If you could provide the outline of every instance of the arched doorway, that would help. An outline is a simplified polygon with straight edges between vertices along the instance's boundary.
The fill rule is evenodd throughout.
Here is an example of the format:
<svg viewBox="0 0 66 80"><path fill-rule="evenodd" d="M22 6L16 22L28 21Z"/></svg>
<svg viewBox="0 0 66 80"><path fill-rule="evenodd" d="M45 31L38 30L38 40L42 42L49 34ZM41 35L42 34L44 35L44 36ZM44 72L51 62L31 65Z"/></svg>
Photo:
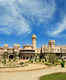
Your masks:
<svg viewBox="0 0 66 80"><path fill-rule="evenodd" d="M14 55L12 53L10 56L9 54L9 59L13 59L14 57Z"/></svg>

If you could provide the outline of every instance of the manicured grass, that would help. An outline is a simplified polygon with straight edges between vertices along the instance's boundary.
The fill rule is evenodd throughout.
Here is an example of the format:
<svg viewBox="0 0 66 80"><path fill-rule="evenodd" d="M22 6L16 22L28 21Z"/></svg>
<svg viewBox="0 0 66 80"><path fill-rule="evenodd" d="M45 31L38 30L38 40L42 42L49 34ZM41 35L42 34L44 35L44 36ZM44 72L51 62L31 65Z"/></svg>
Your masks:
<svg viewBox="0 0 66 80"><path fill-rule="evenodd" d="M40 77L40 80L66 80L66 73L56 73L48 75L47 75Z"/></svg>

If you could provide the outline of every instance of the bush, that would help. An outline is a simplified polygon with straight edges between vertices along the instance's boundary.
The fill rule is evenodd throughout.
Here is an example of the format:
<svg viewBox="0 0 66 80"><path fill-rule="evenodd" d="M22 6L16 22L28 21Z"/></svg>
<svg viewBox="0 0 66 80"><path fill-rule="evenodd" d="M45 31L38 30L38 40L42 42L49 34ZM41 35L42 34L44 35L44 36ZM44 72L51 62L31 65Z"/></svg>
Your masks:
<svg viewBox="0 0 66 80"><path fill-rule="evenodd" d="M64 62L61 62L61 67L64 67Z"/></svg>
<svg viewBox="0 0 66 80"><path fill-rule="evenodd" d="M25 63L23 62L18 63L21 65L22 65Z"/></svg>
<svg viewBox="0 0 66 80"><path fill-rule="evenodd" d="M61 67L64 67L64 60L62 58Z"/></svg>
<svg viewBox="0 0 66 80"><path fill-rule="evenodd" d="M5 64L6 64L6 59L4 59L2 63Z"/></svg>
<svg viewBox="0 0 66 80"><path fill-rule="evenodd" d="M40 62L43 63L45 62L45 59L40 59Z"/></svg>
<svg viewBox="0 0 66 80"><path fill-rule="evenodd" d="M31 63L33 63L33 60L31 60Z"/></svg>
<svg viewBox="0 0 66 80"><path fill-rule="evenodd" d="M48 60L50 63L54 64L54 63L56 59L57 58L55 54L49 54L49 58L48 59L50 60Z"/></svg>
<svg viewBox="0 0 66 80"><path fill-rule="evenodd" d="M56 65L51 63L45 62L45 65L50 66L56 66Z"/></svg>

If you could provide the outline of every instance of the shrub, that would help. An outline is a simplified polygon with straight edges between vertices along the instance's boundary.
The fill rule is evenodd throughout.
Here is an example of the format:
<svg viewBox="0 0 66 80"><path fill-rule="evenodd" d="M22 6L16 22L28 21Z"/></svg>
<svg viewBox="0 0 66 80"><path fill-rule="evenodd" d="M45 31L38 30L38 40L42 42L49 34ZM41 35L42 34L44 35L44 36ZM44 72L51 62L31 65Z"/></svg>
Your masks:
<svg viewBox="0 0 66 80"><path fill-rule="evenodd" d="M48 59L50 60L48 60L50 63L54 64L54 63L56 59L57 58L55 54L49 54L49 58Z"/></svg>
<svg viewBox="0 0 66 80"><path fill-rule="evenodd" d="M64 60L62 58L61 67L64 67Z"/></svg>
<svg viewBox="0 0 66 80"><path fill-rule="evenodd" d="M33 60L31 60L31 63L33 63Z"/></svg>
<svg viewBox="0 0 66 80"><path fill-rule="evenodd" d="M18 63L21 65L22 65L25 63L23 62Z"/></svg>
<svg viewBox="0 0 66 80"><path fill-rule="evenodd" d="M5 64L6 64L6 59L4 59L2 63Z"/></svg>

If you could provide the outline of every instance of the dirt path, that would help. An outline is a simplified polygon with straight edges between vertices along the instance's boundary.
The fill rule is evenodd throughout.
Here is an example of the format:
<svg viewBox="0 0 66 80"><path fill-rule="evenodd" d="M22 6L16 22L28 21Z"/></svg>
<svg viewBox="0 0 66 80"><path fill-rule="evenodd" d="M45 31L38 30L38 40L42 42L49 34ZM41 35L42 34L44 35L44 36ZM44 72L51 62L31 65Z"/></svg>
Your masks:
<svg viewBox="0 0 66 80"><path fill-rule="evenodd" d="M0 72L0 80L38 80L40 76L52 73L59 72L66 72L66 68L62 68L58 66L59 67L54 67L41 70L32 71L24 72Z"/></svg>

